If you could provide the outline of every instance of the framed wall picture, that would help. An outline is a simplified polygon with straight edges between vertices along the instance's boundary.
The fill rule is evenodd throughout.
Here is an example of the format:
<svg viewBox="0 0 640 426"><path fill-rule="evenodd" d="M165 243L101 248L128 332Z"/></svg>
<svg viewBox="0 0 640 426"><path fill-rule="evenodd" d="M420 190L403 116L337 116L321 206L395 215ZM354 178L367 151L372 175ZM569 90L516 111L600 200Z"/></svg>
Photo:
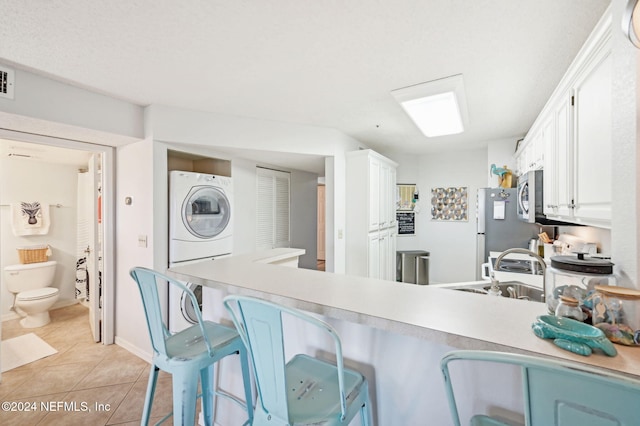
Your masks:
<svg viewBox="0 0 640 426"><path fill-rule="evenodd" d="M431 212L432 220L439 221L468 221L468 192L467 187L449 187L445 188L431 188Z"/></svg>
<svg viewBox="0 0 640 426"><path fill-rule="evenodd" d="M409 235L415 235L415 213L407 211L398 211L396 212L398 227L398 236Z"/></svg>
<svg viewBox="0 0 640 426"><path fill-rule="evenodd" d="M418 195L417 188L416 184L397 184L396 209L398 211L414 211L416 204Z"/></svg>

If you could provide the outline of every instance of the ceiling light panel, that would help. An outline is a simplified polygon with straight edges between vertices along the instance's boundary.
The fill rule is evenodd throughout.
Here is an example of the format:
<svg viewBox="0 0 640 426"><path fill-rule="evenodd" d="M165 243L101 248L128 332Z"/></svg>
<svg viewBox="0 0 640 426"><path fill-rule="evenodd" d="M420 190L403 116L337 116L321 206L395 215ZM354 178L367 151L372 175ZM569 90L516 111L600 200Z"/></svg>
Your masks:
<svg viewBox="0 0 640 426"><path fill-rule="evenodd" d="M463 79L461 74L395 90L391 92L394 97L400 104L421 131L428 137L434 137L462 133L468 124L468 119Z"/></svg>

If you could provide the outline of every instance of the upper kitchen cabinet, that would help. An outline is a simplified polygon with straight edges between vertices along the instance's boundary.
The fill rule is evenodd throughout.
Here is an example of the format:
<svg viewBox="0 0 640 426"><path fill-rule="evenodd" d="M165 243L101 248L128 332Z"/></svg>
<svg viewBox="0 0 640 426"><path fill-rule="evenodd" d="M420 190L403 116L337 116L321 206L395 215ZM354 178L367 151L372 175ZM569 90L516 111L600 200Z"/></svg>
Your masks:
<svg viewBox="0 0 640 426"><path fill-rule="evenodd" d="M584 45L530 131L532 139L541 134L544 145L544 209L547 217L568 222L608 228L611 221L612 173L612 102L611 13L608 9Z"/></svg>
<svg viewBox="0 0 640 426"><path fill-rule="evenodd" d="M516 154L516 167L515 172L517 176L519 176L529 171L542 169L544 164L545 144L546 136L544 132L545 129L540 129L528 134L522 142Z"/></svg>
<svg viewBox="0 0 640 426"><path fill-rule="evenodd" d="M579 75L574 87L574 141L575 150L574 159L575 163L574 178L574 218L580 221L589 222L597 225L599 221L611 223L612 174L612 62L609 31L606 42L602 44Z"/></svg>
<svg viewBox="0 0 640 426"><path fill-rule="evenodd" d="M361 150L347 153L346 159L346 273L356 275L391 280L395 280L395 250L396 228L395 209L396 163L371 150Z"/></svg>

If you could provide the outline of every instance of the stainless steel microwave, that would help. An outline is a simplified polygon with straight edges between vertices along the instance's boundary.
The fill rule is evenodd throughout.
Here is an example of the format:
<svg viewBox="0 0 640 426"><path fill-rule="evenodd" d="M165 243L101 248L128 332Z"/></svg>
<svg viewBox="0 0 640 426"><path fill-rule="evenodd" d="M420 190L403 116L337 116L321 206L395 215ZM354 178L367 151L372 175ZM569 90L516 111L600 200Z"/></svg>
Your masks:
<svg viewBox="0 0 640 426"><path fill-rule="evenodd" d="M530 171L522 175L518 178L517 193L517 214L519 219L531 223L539 223L543 220L546 220L543 209L543 170Z"/></svg>

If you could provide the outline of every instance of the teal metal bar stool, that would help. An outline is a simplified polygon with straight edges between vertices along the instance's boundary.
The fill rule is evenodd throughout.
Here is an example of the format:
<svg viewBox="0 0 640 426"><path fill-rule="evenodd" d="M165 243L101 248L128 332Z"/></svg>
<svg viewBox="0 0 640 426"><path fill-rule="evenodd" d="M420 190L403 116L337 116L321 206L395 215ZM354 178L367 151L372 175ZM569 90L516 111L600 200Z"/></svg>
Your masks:
<svg viewBox="0 0 640 426"><path fill-rule="evenodd" d="M585 366L581 364L507 353L482 351L454 351L444 356L441 363L449 405L454 424L460 426L459 412L451 380L450 365L460 361L473 362L478 365L483 362L514 365L521 370L524 406L523 411L526 426L634 426L640 424L640 418L636 405L640 400L640 381ZM469 421L471 425L486 426L503 426L513 424L506 420L483 414L474 414Z"/></svg>
<svg viewBox="0 0 640 426"><path fill-rule="evenodd" d="M340 338L330 325L302 312L259 299L240 296L229 296L224 299L224 303L249 351L253 364L258 392L258 398L253 426L274 425L347 425L359 412L363 426L371 425L371 405L369 400L368 381L358 372L344 368ZM309 323L330 335L335 345L336 365L302 354L297 354L286 361L283 327L283 314Z"/></svg>
<svg viewBox="0 0 640 426"><path fill-rule="evenodd" d="M203 321L196 298L192 291L178 281L150 269L139 267L131 269L130 274L137 283L142 299L154 354L148 384L141 424L148 425L159 369L172 374L173 390L173 407L174 425L194 425L198 380L200 378L202 390L202 405L205 425L213 425L215 404L214 396L223 396L229 398L247 409L248 419L244 425L253 423L252 395L247 351L237 331L232 328L208 321ZM158 285L162 281L178 287L189 295L199 323L174 334L170 333L161 313L158 290ZM246 403L220 389L214 389L213 375L215 362L231 354L239 354L242 370Z"/></svg>

